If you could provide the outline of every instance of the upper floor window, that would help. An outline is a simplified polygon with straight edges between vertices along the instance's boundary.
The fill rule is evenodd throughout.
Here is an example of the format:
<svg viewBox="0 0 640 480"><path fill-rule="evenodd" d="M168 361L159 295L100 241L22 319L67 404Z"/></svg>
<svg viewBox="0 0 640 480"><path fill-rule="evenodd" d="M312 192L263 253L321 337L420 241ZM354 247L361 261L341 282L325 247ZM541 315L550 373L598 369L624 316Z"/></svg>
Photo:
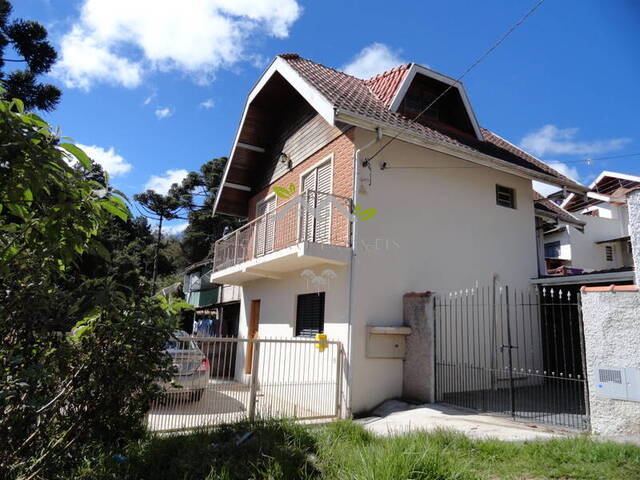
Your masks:
<svg viewBox="0 0 640 480"><path fill-rule="evenodd" d="M560 241L553 241L555 242L546 243L544 246L545 257L548 258L556 258L560 257L561 243Z"/></svg>
<svg viewBox="0 0 640 480"><path fill-rule="evenodd" d="M497 205L514 209L516 208L515 190L512 188L499 185L496 185L496 201Z"/></svg>
<svg viewBox="0 0 640 480"><path fill-rule="evenodd" d="M613 246L609 245L608 245L606 246L605 247L605 255L606 261L613 261L614 259L614 253Z"/></svg>

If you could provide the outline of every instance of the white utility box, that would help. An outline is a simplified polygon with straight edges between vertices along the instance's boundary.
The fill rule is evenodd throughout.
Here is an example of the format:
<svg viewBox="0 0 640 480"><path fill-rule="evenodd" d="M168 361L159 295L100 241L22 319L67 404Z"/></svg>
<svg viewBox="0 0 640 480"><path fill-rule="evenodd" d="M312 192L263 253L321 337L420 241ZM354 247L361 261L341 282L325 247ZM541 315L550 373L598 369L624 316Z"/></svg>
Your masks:
<svg viewBox="0 0 640 480"><path fill-rule="evenodd" d="M600 396L608 398L626 400L640 402L640 369L635 368L611 367L602 366L596 368L594 381L595 389L595 393Z"/></svg>

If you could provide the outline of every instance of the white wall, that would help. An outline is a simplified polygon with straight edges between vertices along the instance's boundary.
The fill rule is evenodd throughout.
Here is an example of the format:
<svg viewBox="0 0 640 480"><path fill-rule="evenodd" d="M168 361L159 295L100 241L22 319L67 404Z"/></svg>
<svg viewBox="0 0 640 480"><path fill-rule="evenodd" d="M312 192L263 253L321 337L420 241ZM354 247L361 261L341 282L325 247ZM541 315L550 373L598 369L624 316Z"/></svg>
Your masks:
<svg viewBox="0 0 640 480"><path fill-rule="evenodd" d="M554 257L563 260L572 260L571 245L571 239L568 232L569 226L562 227L562 229L549 234L544 235L544 244L552 243L560 240L560 253L558 257Z"/></svg>
<svg viewBox="0 0 640 480"><path fill-rule="evenodd" d="M589 270L598 270L624 267L626 245L618 242L609 244L614 248L614 261L607 261L605 254L605 245L596 242L619 237L625 235L620 218L612 219L576 214L574 215L586 223L584 233L573 227L569 227L572 254L570 263L574 267Z"/></svg>
<svg viewBox="0 0 640 480"><path fill-rule="evenodd" d="M531 181L397 141L389 146L372 164L371 186L368 185L369 171L363 168L364 192L359 194L358 202L363 209L378 208L378 213L373 219L358 223L358 247L354 273L353 377L352 382L354 412L370 409L382 400L400 395L402 390L402 360L365 359L366 325L400 325L402 321L402 295L407 292L431 290L440 293L467 287L491 284L493 274L498 274L499 282L518 288L528 288L530 278L537 276L535 223ZM517 206L515 210L496 205L495 183L516 189ZM361 146L371 138L371 133L357 130L356 143ZM387 162L388 169L380 171L381 162ZM433 167L428 169L397 167Z"/></svg>

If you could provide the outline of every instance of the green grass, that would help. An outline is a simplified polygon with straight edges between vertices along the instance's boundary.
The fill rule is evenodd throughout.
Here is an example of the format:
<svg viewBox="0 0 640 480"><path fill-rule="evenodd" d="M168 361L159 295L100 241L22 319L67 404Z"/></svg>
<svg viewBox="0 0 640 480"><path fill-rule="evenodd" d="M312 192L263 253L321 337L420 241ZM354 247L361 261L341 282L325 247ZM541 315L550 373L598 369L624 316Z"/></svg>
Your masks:
<svg viewBox="0 0 640 480"><path fill-rule="evenodd" d="M127 458L125 462L117 463L111 454L87 460L71 479L76 480L147 480L323 479L341 480L514 479L640 479L640 448L634 446L595 442L584 436L535 442L511 443L492 440L476 441L459 434L443 431L431 433L419 432L388 438L376 438L351 421L342 421L323 426L307 427L287 422L272 421L253 424L241 423L186 435L152 436L119 452ZM237 439L245 432L253 432L253 436L238 446Z"/></svg>

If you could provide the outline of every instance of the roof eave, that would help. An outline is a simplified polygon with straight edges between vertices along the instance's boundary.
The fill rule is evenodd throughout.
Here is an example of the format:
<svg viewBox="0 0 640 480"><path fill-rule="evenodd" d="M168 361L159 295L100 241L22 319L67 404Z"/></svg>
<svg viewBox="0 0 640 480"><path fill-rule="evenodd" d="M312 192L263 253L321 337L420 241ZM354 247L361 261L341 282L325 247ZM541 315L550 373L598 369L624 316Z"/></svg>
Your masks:
<svg viewBox="0 0 640 480"><path fill-rule="evenodd" d="M564 217L560 215L537 208L534 209L536 216L556 221L560 223L571 225L579 229L583 229L585 227L586 223L579 220L578 219L574 220Z"/></svg>
<svg viewBox="0 0 640 480"><path fill-rule="evenodd" d="M374 131L378 128L382 129L383 135L391 136L410 143L425 147L466 160L529 179L536 180L561 187L566 187L570 191L582 194L588 192L587 188L575 182L563 180L540 172L536 172L525 167L521 167L482 153L469 151L455 146L434 140L428 140L423 137L391 125L376 122L360 114L337 109L335 113L335 119L355 126Z"/></svg>
<svg viewBox="0 0 640 480"><path fill-rule="evenodd" d="M276 72L281 74L311 105L326 121L332 125L334 124L334 107L318 90L305 80L281 57L277 55L257 81L247 97L236 133L227 164L214 203L211 215L215 215L221 197L224 189L228 174L232 164L235 153L247 112L253 100L264 87L268 81Z"/></svg>

